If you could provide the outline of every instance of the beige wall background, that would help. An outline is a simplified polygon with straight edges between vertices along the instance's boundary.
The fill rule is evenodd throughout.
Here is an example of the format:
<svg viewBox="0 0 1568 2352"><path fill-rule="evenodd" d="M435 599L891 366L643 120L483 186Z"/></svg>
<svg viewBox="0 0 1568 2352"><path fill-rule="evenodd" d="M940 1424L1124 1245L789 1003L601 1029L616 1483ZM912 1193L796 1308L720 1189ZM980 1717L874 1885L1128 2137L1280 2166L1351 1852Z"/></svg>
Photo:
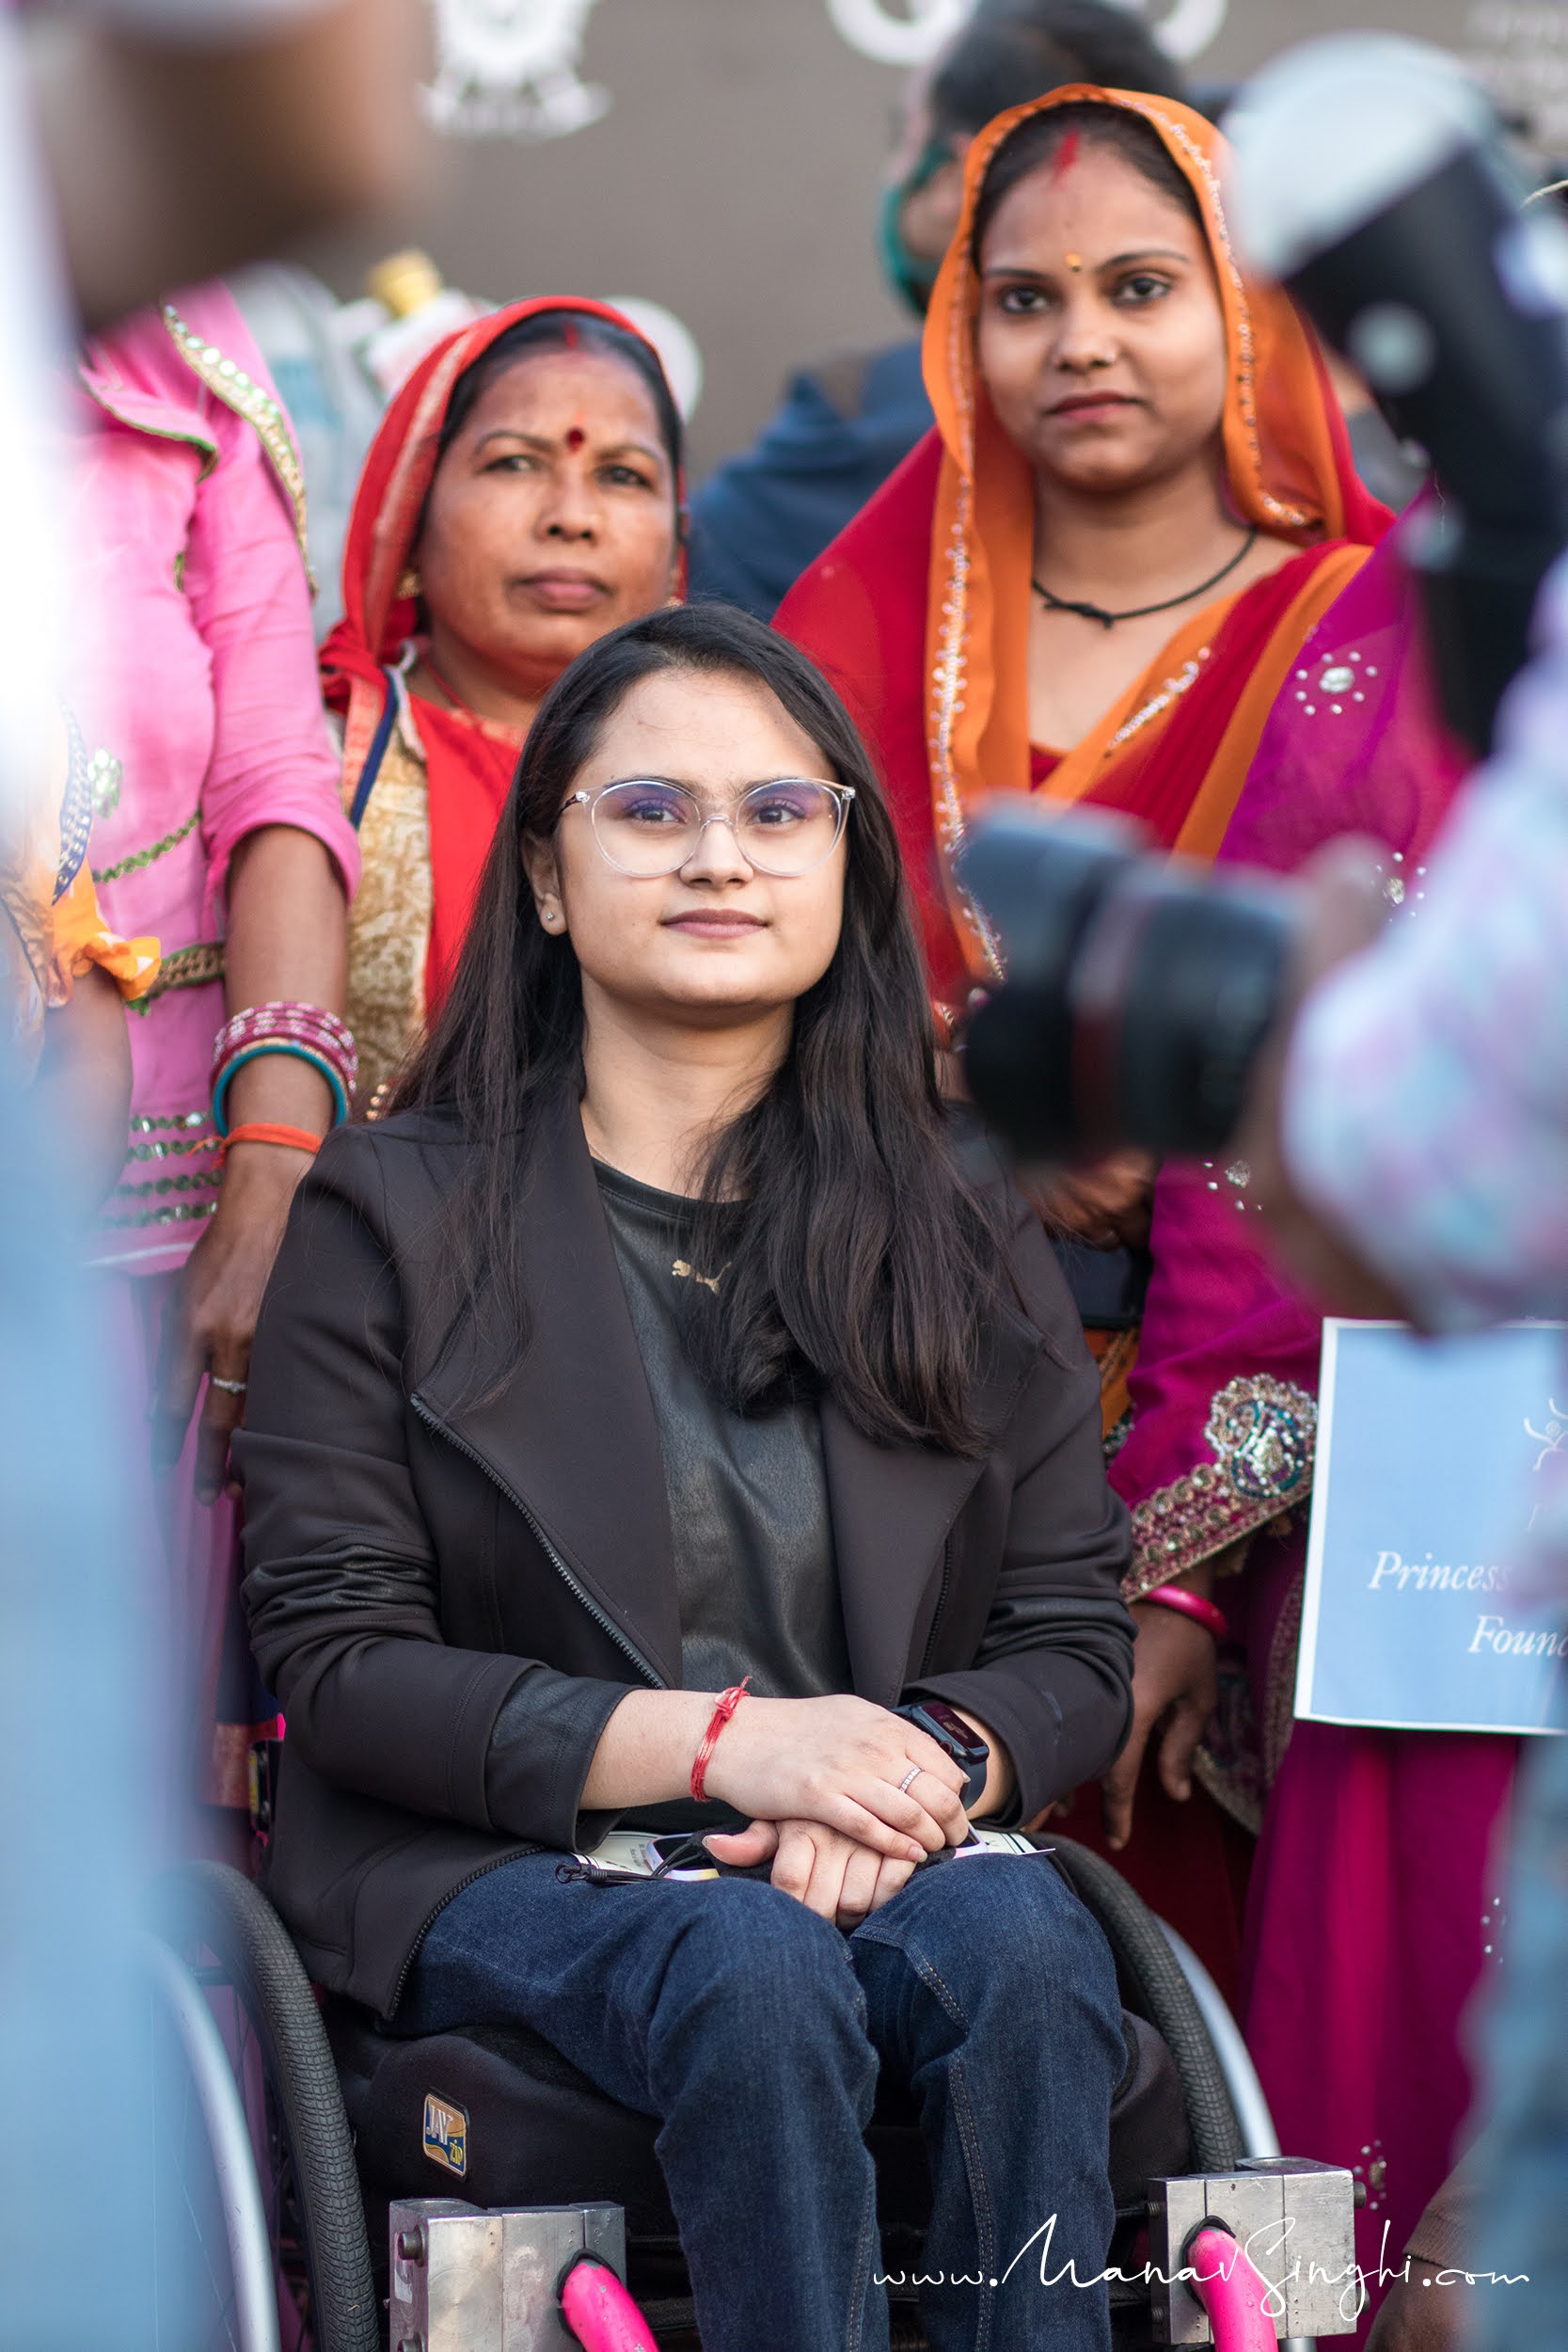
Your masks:
<svg viewBox="0 0 1568 2352"><path fill-rule="evenodd" d="M437 0L431 23L433 79L443 45L474 54L489 29L531 22L542 65L529 102L548 118L604 107L597 119L556 135L436 135L436 177L408 230L432 251L450 281L493 300L556 292L653 299L677 313L700 345L705 378L690 437L696 477L756 431L793 364L907 334L910 323L881 284L874 246L875 210L891 115L908 69L863 54L834 25L828 0ZM1465 54L1510 104L1530 108L1539 138L1568 153L1568 8L1548 0L1148 0L1156 24L1179 6L1222 21L1187 70L1201 80L1243 77L1280 48L1312 34L1369 24L1426 37ZM896 26L952 0L860 0ZM366 254L337 252L324 265L341 294L355 293Z"/></svg>

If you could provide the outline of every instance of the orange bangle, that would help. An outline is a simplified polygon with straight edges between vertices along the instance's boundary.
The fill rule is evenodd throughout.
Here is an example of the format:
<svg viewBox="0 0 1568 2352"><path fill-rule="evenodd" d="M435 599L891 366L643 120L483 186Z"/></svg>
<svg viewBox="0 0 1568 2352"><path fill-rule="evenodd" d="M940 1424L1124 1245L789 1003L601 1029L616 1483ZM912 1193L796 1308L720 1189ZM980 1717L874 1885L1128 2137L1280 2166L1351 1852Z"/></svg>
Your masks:
<svg viewBox="0 0 1568 2352"><path fill-rule="evenodd" d="M225 1159L233 1144L259 1143L298 1150L312 1153L318 1150L323 1139L321 1136L293 1125L270 1122L248 1122L235 1127L223 1137L218 1146L220 1160Z"/></svg>
<svg viewBox="0 0 1568 2352"><path fill-rule="evenodd" d="M705 1801L705 1770L720 1734L734 1714L746 1692L750 1679L750 1674L738 1684L726 1689L720 1696L692 1766L689 1782L690 1794L697 1802Z"/></svg>

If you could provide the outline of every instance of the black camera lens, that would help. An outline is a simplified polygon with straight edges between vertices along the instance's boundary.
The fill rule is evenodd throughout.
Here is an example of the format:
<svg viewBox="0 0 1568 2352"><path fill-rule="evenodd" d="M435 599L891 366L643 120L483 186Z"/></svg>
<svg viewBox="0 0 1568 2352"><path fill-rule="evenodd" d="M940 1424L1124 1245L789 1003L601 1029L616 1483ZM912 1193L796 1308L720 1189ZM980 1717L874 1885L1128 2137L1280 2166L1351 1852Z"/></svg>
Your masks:
<svg viewBox="0 0 1568 2352"><path fill-rule="evenodd" d="M1114 880L1136 867L1139 831L1124 820L1092 815L1053 823L1030 805L992 812L972 835L961 859L964 886L984 911L1001 947L1008 980L969 1022L963 1044L967 1083L977 1105L1024 1161L1068 1157L1072 1129L1073 1013L1070 999L1071 974L1090 925Z"/></svg>
<svg viewBox="0 0 1568 2352"><path fill-rule="evenodd" d="M988 817L964 856L964 879L998 932L1006 961L1007 982L974 1013L963 1046L967 1083L978 1107L1023 1161L1082 1161L1131 1144L1160 1153L1204 1154L1224 1147L1239 1123L1252 1072L1281 999L1293 927L1294 893L1267 876L1238 877L1135 854L1137 834L1126 821L1076 814L1050 818L1032 807Z"/></svg>
<svg viewBox="0 0 1568 2352"><path fill-rule="evenodd" d="M1289 896L1259 877L1243 884L1226 877L1140 866L1107 895L1087 936L1073 977L1074 1074L1079 1149L1094 1154L1131 1141L1157 1153L1202 1154L1223 1149L1240 1122L1252 1072L1281 999L1291 934Z"/></svg>

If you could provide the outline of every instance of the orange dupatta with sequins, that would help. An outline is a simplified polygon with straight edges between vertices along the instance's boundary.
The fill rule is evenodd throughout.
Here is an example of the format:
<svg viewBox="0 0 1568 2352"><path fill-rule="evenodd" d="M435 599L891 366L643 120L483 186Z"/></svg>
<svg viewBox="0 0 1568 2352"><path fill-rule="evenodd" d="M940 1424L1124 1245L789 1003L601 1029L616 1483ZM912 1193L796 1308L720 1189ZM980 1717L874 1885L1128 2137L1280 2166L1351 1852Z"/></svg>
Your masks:
<svg viewBox="0 0 1568 2352"><path fill-rule="evenodd" d="M937 426L784 600L776 625L814 657L836 683L880 758L923 926L934 996L956 1009L973 985L1001 977L993 941L954 870L969 817L988 793L1041 787L1053 800L1090 802L1138 816L1163 846L1210 857L1218 850L1265 722L1306 637L1350 581L1392 518L1358 485L1339 412L1308 330L1284 293L1246 282L1233 254L1217 180L1225 143L1205 119L1172 100L1078 84L999 116L969 149L962 216L937 282L925 332L925 374ZM974 206L990 159L1020 123L1052 107L1085 100L1123 108L1147 119L1193 189L1201 212L1220 293L1229 363L1223 436L1227 493L1239 516L1299 544L1302 552L1250 588L1213 602L1182 623L1144 675L1064 758L1031 769L1026 663L1035 506L1029 464L1000 426L979 380L974 349L979 284L969 255Z"/></svg>

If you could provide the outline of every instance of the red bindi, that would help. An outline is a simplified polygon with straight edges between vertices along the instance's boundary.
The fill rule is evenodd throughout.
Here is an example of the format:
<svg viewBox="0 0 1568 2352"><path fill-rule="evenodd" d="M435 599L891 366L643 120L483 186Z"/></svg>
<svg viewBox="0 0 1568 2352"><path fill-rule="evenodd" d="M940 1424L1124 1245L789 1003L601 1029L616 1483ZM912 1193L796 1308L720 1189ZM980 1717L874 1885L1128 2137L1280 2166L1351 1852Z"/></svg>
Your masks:
<svg viewBox="0 0 1568 2352"><path fill-rule="evenodd" d="M574 425L565 434L565 445L568 451L575 453L583 447L586 439L586 436L581 426Z"/></svg>
<svg viewBox="0 0 1568 2352"><path fill-rule="evenodd" d="M1080 154L1081 134L1074 128L1069 128L1064 135L1053 159L1052 173L1052 184L1057 184L1071 168Z"/></svg>

